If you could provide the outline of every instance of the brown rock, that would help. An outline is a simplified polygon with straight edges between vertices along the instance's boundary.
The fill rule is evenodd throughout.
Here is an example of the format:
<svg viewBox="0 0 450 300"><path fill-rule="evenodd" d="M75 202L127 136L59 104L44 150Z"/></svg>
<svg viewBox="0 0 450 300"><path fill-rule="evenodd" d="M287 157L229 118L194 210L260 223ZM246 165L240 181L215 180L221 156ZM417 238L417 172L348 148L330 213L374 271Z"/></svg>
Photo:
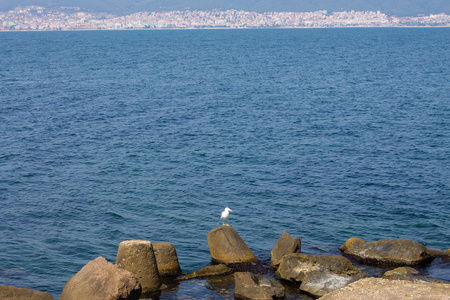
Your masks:
<svg viewBox="0 0 450 300"><path fill-rule="evenodd" d="M397 300L413 299L420 300L450 300L450 284L434 283L418 283L401 280L389 280L378 278L366 278L350 284L347 286L341 289L323 296L320 300L378 300L382 299Z"/></svg>
<svg viewBox="0 0 450 300"><path fill-rule="evenodd" d="M410 267L400 267L393 270L387 271L382 277L383 279L396 280L406 280L414 282L427 283L427 282L442 283L447 283L445 282L440 280L430 279L420 276L416 275L420 273L415 269Z"/></svg>
<svg viewBox="0 0 450 300"><path fill-rule="evenodd" d="M365 241L359 238L354 237L349 239L338 249L343 252L345 251L349 251L347 250L351 248L359 247L364 244L365 244Z"/></svg>
<svg viewBox="0 0 450 300"><path fill-rule="evenodd" d="M258 274L254 274L247 272L238 272L234 273L235 283L235 297L239 299L251 299L264 300L281 299L285 298L285 288L279 283L275 281Z"/></svg>
<svg viewBox="0 0 450 300"><path fill-rule="evenodd" d="M368 276L368 275L352 265L350 261L344 257L340 256L320 255L310 255L294 253L292 254L286 254L281 260L276 276L283 279L297 282L301 282L300 289L314 296L319 297L343 287L352 282Z"/></svg>
<svg viewBox="0 0 450 300"><path fill-rule="evenodd" d="M49 294L45 292L42 292L30 289L13 287L14 286L0 286L0 299L5 300L54 300L54 298Z"/></svg>
<svg viewBox="0 0 450 300"><path fill-rule="evenodd" d="M177 276L181 274L181 270L177 255L176 250L174 245L168 242L158 242L153 244L153 250L156 260L159 276L165 277L166 276Z"/></svg>
<svg viewBox="0 0 450 300"><path fill-rule="evenodd" d="M121 269L114 265L108 262L103 257L99 257L87 264L67 282L59 298L61 300L78 300L82 299L97 300L125 300L139 300L141 293L141 286L138 280L131 272Z"/></svg>
<svg viewBox="0 0 450 300"><path fill-rule="evenodd" d="M186 275L178 279L181 280L185 280L197 278L202 278L206 277L223 275L227 275L232 273L232 269L228 267L224 264L217 264L219 265L214 265L205 267L192 273Z"/></svg>
<svg viewBox="0 0 450 300"><path fill-rule="evenodd" d="M447 255L445 250L429 248L427 248L427 253L434 257L443 256Z"/></svg>
<svg viewBox="0 0 450 300"><path fill-rule="evenodd" d="M116 259L116 265L120 268L124 269L134 274L139 281L142 287L142 290L146 292L151 291L156 291L161 287L161 283L159 275L155 256L153 250L152 244L150 241L138 240L128 240L120 243L119 246Z"/></svg>
<svg viewBox="0 0 450 300"><path fill-rule="evenodd" d="M281 259L285 254L292 253L300 253L301 249L301 241L298 237L292 239L288 232L284 232L278 240L271 252L271 262L270 266L275 269L280 263Z"/></svg>
<svg viewBox="0 0 450 300"><path fill-rule="evenodd" d="M214 229L209 232L207 238L212 260L218 263L232 263L249 262L256 261L258 260L236 231L235 229L228 225L223 225Z"/></svg>
<svg viewBox="0 0 450 300"><path fill-rule="evenodd" d="M374 242L364 242L363 240L355 238L351 238L339 248L344 255L354 258L362 263L398 266L412 266L431 261L434 258L428 253L427 248L420 243L404 239L396 240L388 239L384 239Z"/></svg>

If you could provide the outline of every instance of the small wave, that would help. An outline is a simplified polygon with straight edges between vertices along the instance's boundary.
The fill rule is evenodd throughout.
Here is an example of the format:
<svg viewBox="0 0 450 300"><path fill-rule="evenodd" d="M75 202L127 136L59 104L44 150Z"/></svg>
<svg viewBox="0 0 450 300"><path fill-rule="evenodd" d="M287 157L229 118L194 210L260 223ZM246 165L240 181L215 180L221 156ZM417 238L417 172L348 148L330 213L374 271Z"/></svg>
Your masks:
<svg viewBox="0 0 450 300"><path fill-rule="evenodd" d="M110 216L117 219L125 220L125 218L121 215L117 213L111 212L106 212L108 213L104 213L108 216Z"/></svg>

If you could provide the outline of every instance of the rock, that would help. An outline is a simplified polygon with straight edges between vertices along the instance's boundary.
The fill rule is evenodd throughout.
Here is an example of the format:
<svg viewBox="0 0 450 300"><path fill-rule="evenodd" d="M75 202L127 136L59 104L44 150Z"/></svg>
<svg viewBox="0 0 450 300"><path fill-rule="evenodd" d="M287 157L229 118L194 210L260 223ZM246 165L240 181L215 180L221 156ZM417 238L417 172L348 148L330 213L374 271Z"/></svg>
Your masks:
<svg viewBox="0 0 450 300"><path fill-rule="evenodd" d="M378 278L366 278L350 284L344 288L328 294L319 299L322 300L377 300L381 299L398 300L410 299L425 300L450 299L450 284L432 283L418 283L401 280L389 280Z"/></svg>
<svg viewBox="0 0 450 300"><path fill-rule="evenodd" d="M155 255L153 251L153 247L151 241L139 240L127 240L129 241L124 241L119 244L116 260L116 265L120 268L124 269L134 274L141 284L143 292L154 291L159 290L161 283L158 271Z"/></svg>
<svg viewBox="0 0 450 300"><path fill-rule="evenodd" d="M103 257L98 257L87 264L66 283L59 298L61 300L78 300L83 299L98 300L102 300L106 299L111 300L139 300L141 293L141 285L135 276L129 271L121 269L111 263L107 262Z"/></svg>
<svg viewBox="0 0 450 300"><path fill-rule="evenodd" d="M434 257L446 256L447 255L445 250L435 249L431 248L427 248L427 253Z"/></svg>
<svg viewBox="0 0 450 300"><path fill-rule="evenodd" d="M415 269L410 267L400 267L393 270L387 271L382 277L383 279L396 280L406 280L414 282L427 283L433 282L436 283L447 283L445 282L440 280L430 279L420 276L416 275L420 273Z"/></svg>
<svg viewBox="0 0 450 300"><path fill-rule="evenodd" d="M291 253L300 253L301 249L301 241L298 237L292 239L288 232L284 232L278 240L274 247L270 253L271 257L271 262L270 266L275 269L280 263L281 258L286 254Z"/></svg>
<svg viewBox="0 0 450 300"><path fill-rule="evenodd" d="M153 244L153 251L155 255L159 276L163 277L170 276L178 276L181 274L181 270L177 255L176 250L174 245L168 242L158 242Z"/></svg>
<svg viewBox="0 0 450 300"><path fill-rule="evenodd" d="M0 286L0 299L5 300L54 300L54 299L51 295L47 293L25 288L19 288L11 286Z"/></svg>
<svg viewBox="0 0 450 300"><path fill-rule="evenodd" d="M350 283L369 276L351 264L349 260L341 256L319 255L310 255L295 253L290 254L286 254L281 260L276 276L283 279L297 282L301 282L300 289L316 297L319 297L348 285Z"/></svg>
<svg viewBox="0 0 450 300"><path fill-rule="evenodd" d="M253 299L264 300L281 299L285 298L285 288L279 283L275 281L258 274L253 274L249 272L238 272L234 273L235 283L235 297L239 299Z"/></svg>
<svg viewBox="0 0 450 300"><path fill-rule="evenodd" d="M450 247L446 252L447 255L450 256Z"/></svg>
<svg viewBox="0 0 450 300"><path fill-rule="evenodd" d="M207 238L212 260L217 263L232 263L251 262L258 260L239 235L234 228L228 225L223 225L214 229L209 232Z"/></svg>
<svg viewBox="0 0 450 300"><path fill-rule="evenodd" d="M396 240L388 239L384 239L374 242L366 242L361 239L355 238L351 238L339 248L344 255L354 258L361 263L397 266L412 266L431 261L434 257L428 253L427 248L420 243L404 239Z"/></svg>
<svg viewBox="0 0 450 300"><path fill-rule="evenodd" d="M185 280L197 278L202 278L206 277L223 275L227 275L232 273L232 269L228 267L224 264L218 264L220 265L216 265L208 266L194 272L181 277L179 280Z"/></svg>
<svg viewBox="0 0 450 300"><path fill-rule="evenodd" d="M258 274L266 274L268 271L260 261L257 261L253 262L233 263L225 264L233 270L233 272L248 272Z"/></svg>

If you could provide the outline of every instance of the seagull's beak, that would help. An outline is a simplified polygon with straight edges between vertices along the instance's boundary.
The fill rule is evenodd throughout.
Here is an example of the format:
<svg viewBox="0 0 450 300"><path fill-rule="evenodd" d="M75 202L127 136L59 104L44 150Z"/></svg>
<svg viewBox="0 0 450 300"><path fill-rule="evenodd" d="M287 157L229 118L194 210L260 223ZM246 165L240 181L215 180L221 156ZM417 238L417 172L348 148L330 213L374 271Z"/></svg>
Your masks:
<svg viewBox="0 0 450 300"><path fill-rule="evenodd" d="M229 211L233 212L231 209Z"/></svg>

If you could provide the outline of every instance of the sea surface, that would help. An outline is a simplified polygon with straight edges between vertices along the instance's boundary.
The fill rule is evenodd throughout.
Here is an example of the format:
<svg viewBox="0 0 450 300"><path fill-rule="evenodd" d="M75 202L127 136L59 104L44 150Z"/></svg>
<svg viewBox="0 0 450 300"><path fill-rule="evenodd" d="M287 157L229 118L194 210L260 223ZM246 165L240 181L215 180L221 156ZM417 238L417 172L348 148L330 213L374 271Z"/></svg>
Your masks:
<svg viewBox="0 0 450 300"><path fill-rule="evenodd" d="M0 34L0 285L11 285L49 292L57 299L65 283L89 261L101 256L114 263L119 242L130 239L171 242L176 248L184 274L211 264L207 233L221 224L220 213L227 206L233 210L229 221L260 260L267 263L272 248L283 231L302 240L302 253L340 255L338 249L348 238L357 237L370 241L386 238L415 240L431 248L448 249L450 244L450 28L385 29L203 30L45 32L5 32ZM233 284L220 285L211 280L195 280L174 285L161 293L160 299L233 299ZM450 263L437 259L421 271L423 276L450 281ZM360 266L375 277L386 270Z"/></svg>

